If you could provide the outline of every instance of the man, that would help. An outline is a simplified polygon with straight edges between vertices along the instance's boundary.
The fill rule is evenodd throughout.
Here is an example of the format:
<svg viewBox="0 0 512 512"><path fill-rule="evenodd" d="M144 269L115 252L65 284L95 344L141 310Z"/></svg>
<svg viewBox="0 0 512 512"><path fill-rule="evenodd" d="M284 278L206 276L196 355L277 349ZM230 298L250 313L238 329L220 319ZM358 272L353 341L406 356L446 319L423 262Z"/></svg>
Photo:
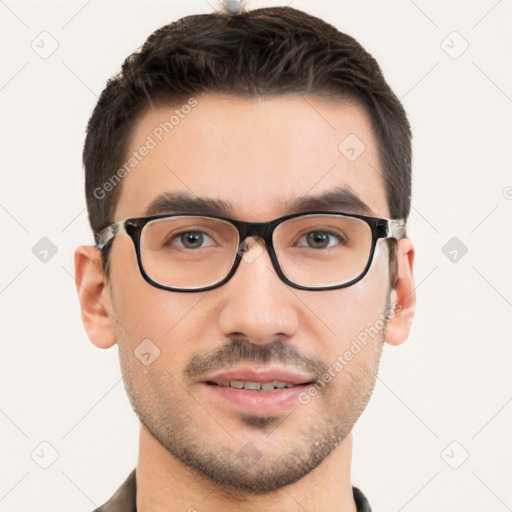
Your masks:
<svg viewBox="0 0 512 512"><path fill-rule="evenodd" d="M89 121L84 151L87 206L97 246L80 246L75 253L76 279L84 326L93 345L105 349L117 343L125 389L141 423L138 465L101 511L319 511L370 511L370 505L361 491L350 483L352 428L371 398L384 342L397 346L407 339L415 308L412 243L404 234L410 207L411 173L410 129L404 109L386 83L375 60L356 41L321 20L287 6L234 14L218 13L187 17L157 30L108 83Z"/></svg>

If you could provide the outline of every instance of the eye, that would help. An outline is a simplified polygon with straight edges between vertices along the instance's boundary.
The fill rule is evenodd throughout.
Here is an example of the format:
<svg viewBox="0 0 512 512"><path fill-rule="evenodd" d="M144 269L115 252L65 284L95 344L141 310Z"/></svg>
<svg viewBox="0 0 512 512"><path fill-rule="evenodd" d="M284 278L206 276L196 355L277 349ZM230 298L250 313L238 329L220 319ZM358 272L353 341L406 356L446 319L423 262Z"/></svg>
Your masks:
<svg viewBox="0 0 512 512"><path fill-rule="evenodd" d="M202 231L187 231L180 233L176 234L169 238L164 245L168 246L173 245L181 244L181 247L187 249L195 249L209 246L213 245L213 239L209 235ZM210 241L210 243L206 242Z"/></svg>
<svg viewBox="0 0 512 512"><path fill-rule="evenodd" d="M328 231L310 231L305 235L300 238L299 241L305 238L308 247L315 249L329 249L334 247L340 242L344 244L345 240L341 234Z"/></svg>

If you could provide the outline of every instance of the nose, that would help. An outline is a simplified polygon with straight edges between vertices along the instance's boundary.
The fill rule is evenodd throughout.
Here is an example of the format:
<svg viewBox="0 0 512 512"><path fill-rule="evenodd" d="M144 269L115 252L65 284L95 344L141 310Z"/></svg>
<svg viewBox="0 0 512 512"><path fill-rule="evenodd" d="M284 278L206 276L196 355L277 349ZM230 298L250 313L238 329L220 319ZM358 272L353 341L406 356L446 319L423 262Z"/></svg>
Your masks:
<svg viewBox="0 0 512 512"><path fill-rule="evenodd" d="M293 337L297 332L299 321L297 306L298 301L291 288L279 278L274 269L268 252L263 243L252 238L246 240L242 259L235 273L229 281L216 290L220 293L217 297L221 302L221 310L219 316L219 325L224 337L239 336L245 336L255 343L261 344L270 343L277 334L285 339Z"/></svg>

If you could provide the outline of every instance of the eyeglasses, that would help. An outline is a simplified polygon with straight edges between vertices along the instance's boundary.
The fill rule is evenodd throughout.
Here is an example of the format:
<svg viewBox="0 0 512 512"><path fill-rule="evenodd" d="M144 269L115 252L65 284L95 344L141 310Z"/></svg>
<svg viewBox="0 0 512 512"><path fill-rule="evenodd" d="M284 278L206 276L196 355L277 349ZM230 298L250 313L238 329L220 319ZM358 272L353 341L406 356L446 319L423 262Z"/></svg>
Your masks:
<svg viewBox="0 0 512 512"><path fill-rule="evenodd" d="M218 216L187 213L127 219L107 226L95 235L96 246L102 250L119 234L128 234L133 241L141 274L148 283L158 288L172 291L187 292L204 291L218 287L225 283L234 275L246 251L246 238L251 237L262 237L276 273L287 284L295 288L314 291L335 289L350 286L363 278L370 268L377 240L381 238L400 239L405 233L405 224L403 220L380 218L336 212L315 211L289 215L267 222L245 222Z"/></svg>

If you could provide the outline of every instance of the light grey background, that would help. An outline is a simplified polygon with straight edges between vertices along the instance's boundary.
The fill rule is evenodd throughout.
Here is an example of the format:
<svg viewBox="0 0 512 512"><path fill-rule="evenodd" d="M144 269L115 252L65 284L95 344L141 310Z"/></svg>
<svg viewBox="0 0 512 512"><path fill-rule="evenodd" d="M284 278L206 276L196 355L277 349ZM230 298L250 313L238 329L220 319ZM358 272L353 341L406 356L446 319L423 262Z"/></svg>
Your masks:
<svg viewBox="0 0 512 512"><path fill-rule="evenodd" d="M414 271L418 295L417 312L410 338L401 348L386 346L375 394L355 428L352 482L362 489L375 511L512 511L511 415L512 235L512 134L511 1L292 1L290 5L320 16L356 38L378 59L388 80L408 111L414 134L413 198L409 232L417 250ZM215 0L144 2L83 1L39 2L0 0L1 65L0 69L1 189L0 195L1 255L0 299L1 303L0 511L90 511L107 500L137 463L138 422L124 393L115 346L105 352L92 346L83 332L73 278L73 251L78 244L91 243L83 193L81 153L86 122L108 77L118 70L122 61L155 29L186 14L210 12L216 5ZM40 252L48 248L45 236L56 246L57 254ZM282 2L248 2L252 6L283 5ZM462 257L461 244L468 248Z"/></svg>

